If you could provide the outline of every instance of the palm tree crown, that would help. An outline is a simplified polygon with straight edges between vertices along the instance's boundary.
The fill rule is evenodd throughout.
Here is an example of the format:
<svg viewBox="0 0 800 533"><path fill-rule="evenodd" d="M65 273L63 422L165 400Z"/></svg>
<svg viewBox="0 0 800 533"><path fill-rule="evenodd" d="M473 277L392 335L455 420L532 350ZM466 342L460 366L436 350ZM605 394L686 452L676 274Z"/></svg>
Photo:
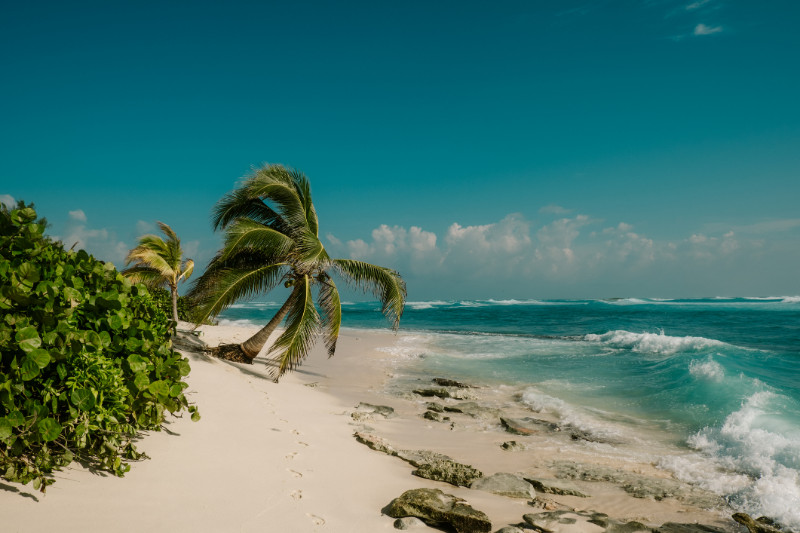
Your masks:
<svg viewBox="0 0 800 533"><path fill-rule="evenodd" d="M238 347L247 360L252 361L265 345L271 333L286 318L286 327L268 351L276 381L284 373L300 364L312 346L318 333L323 333L329 356L334 355L341 323L341 307L339 293L331 275L336 273L356 288L371 292L381 300L383 312L396 330L404 308L406 293L405 284L397 271L359 261L330 258L320 240L318 219L312 202L309 181L302 173L277 165L266 165L255 170L234 190L223 197L212 210L213 229L224 229L225 236L224 246L212 260L206 271L194 284L189 294L197 307L200 320L216 315L237 301L270 291L281 283L292 290L286 301L266 326Z"/></svg>
<svg viewBox="0 0 800 533"><path fill-rule="evenodd" d="M183 252L180 244L180 240L170 226L161 222L157 222L160 228L167 238L166 242L159 236L147 234L139 238L138 245L129 252L126 258L126 265L134 263L132 267L126 269L121 272L135 283L142 283L151 288L166 286L170 289L172 300L172 308L173 320L177 323L178 319L177 304L177 287L179 282L189 278L193 271L194 263L191 259L183 260Z"/></svg>

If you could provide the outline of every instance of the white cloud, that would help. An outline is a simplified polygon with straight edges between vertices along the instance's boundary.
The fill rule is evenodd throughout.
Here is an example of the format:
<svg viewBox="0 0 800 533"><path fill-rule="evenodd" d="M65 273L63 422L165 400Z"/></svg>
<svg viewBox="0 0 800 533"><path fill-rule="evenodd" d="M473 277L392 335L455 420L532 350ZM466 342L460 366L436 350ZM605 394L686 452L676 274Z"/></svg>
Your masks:
<svg viewBox="0 0 800 533"><path fill-rule="evenodd" d="M0 194L0 204L4 204L6 206L10 208L15 207L16 203L15 199L11 196L6 194L2 194L1 196Z"/></svg>
<svg viewBox="0 0 800 533"><path fill-rule="evenodd" d="M85 222L87 221L87 217L84 211L80 209L78 209L73 211L69 211L69 215L70 219L81 222Z"/></svg>
<svg viewBox="0 0 800 533"><path fill-rule="evenodd" d="M698 9L702 7L710 2L710 0L698 0L688 5L684 8L688 11L692 11Z"/></svg>
<svg viewBox="0 0 800 533"><path fill-rule="evenodd" d="M136 227L137 235L141 236L147 234L156 234L156 226L154 223L142 220L137 220Z"/></svg>
<svg viewBox="0 0 800 533"><path fill-rule="evenodd" d="M723 30L722 26L717 26L711 27L701 23L694 27L693 35L698 36L709 35L722 32Z"/></svg>

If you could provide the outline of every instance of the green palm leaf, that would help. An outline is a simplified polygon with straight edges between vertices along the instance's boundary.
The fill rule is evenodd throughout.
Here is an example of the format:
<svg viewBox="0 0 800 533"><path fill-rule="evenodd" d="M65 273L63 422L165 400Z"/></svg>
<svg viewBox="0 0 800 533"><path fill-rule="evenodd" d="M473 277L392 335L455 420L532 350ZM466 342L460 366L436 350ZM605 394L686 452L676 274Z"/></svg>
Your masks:
<svg viewBox="0 0 800 533"><path fill-rule="evenodd" d="M278 338L271 348L268 354L275 365L271 372L276 381L288 370L292 370L301 363L308 353L313 344L320 325L320 318L313 301L310 281L307 275L297 280L291 297L293 301L286 320L286 329Z"/></svg>
<svg viewBox="0 0 800 533"><path fill-rule="evenodd" d="M319 306L322 311L322 324L325 331L325 344L330 358L334 355L341 325L341 317L342 319L340 296L335 284L329 277L325 276L320 283L319 295L318 300Z"/></svg>
<svg viewBox="0 0 800 533"><path fill-rule="evenodd" d="M291 251L294 241L282 233L250 219L238 219L228 227L223 252L220 258L223 261L239 251L243 248L247 247L255 249L266 249L276 256L284 256Z"/></svg>
<svg viewBox="0 0 800 533"><path fill-rule="evenodd" d="M357 288L366 292L370 292L380 299L382 303L382 313L391 321L393 329L397 329L404 309L406 294L406 286L399 273L391 269L355 260L335 259L331 261L333 267Z"/></svg>

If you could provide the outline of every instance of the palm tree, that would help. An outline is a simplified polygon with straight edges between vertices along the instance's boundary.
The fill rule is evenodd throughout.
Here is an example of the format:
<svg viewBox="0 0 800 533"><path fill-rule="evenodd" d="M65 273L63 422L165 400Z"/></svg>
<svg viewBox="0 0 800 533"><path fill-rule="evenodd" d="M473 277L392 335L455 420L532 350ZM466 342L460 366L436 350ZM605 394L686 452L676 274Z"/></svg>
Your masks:
<svg viewBox="0 0 800 533"><path fill-rule="evenodd" d="M148 234L139 238L138 245L129 252L126 258L126 265L133 262L134 266L123 270L122 274L129 278L132 282L145 284L149 288L168 286L171 293L173 319L177 325L179 319L177 308L178 293L177 286L180 281L188 279L193 272L194 264L192 259L182 260L183 252L180 244L180 240L170 226L161 222L157 222L160 228L167 238L166 242L159 236Z"/></svg>
<svg viewBox="0 0 800 533"><path fill-rule="evenodd" d="M196 280L188 295L197 307L199 322L216 315L237 301L270 291L281 283L292 290L287 299L269 322L253 336L239 345L220 346L217 353L223 357L251 363L265 346L271 334L286 319L286 328L267 352L273 366L272 374L276 381L287 371L299 366L314 343L317 333L323 333L329 357L334 355L341 322L340 296L331 274L337 274L354 287L372 293L381 300L383 312L396 330L404 308L406 293L405 283L397 271L355 260L331 258L320 241L318 219L312 202L309 181L302 173L277 165L266 165L253 171L237 188L220 199L212 211L212 227L225 230L225 244L212 260L204 274Z"/></svg>

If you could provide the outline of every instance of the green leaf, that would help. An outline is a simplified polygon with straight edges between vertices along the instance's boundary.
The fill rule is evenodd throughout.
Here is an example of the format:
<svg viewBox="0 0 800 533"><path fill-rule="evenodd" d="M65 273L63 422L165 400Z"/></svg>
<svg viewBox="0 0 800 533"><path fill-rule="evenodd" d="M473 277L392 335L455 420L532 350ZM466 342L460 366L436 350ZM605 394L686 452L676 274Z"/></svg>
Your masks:
<svg viewBox="0 0 800 533"><path fill-rule="evenodd" d="M170 392L169 386L166 381L161 380L153 382L148 386L148 391L155 395L163 397L168 397Z"/></svg>
<svg viewBox="0 0 800 533"><path fill-rule="evenodd" d="M52 359L48 351L43 349L35 349L26 356L31 359L37 365L39 369L43 369L49 364Z"/></svg>
<svg viewBox="0 0 800 533"><path fill-rule="evenodd" d="M181 393L183 389L182 384L178 382L179 383L175 383L169 388L169 393L171 397L178 397Z"/></svg>
<svg viewBox="0 0 800 533"><path fill-rule="evenodd" d="M17 331L15 338L19 344L20 348L27 353L31 352L42 345L37 329L33 326L29 326Z"/></svg>
<svg viewBox="0 0 800 533"><path fill-rule="evenodd" d="M134 384L139 391L143 390L147 388L150 382L148 375L144 372L140 372L136 374L134 380Z"/></svg>
<svg viewBox="0 0 800 533"><path fill-rule="evenodd" d="M12 435L12 425L9 420L5 417L0 417L0 441L4 440Z"/></svg>
<svg viewBox="0 0 800 533"><path fill-rule="evenodd" d="M131 354L127 359L127 360L133 373L139 373L145 371L147 368L147 360L141 356L137 354Z"/></svg>
<svg viewBox="0 0 800 533"><path fill-rule="evenodd" d="M21 376L24 381L29 381L39 375L40 369L37 363L29 357L25 357L25 358L21 367Z"/></svg>
<svg viewBox="0 0 800 533"><path fill-rule="evenodd" d="M39 273L34 265L26 262L21 264L16 270L17 275L23 285L28 289L33 288L34 284L39 281L40 278Z"/></svg>
<svg viewBox="0 0 800 533"><path fill-rule="evenodd" d="M38 423L38 429L40 434L45 441L48 442L52 441L58 438L62 430L61 425L54 419L49 417L42 420Z"/></svg>
<svg viewBox="0 0 800 533"><path fill-rule="evenodd" d="M89 411L95 406L95 397L89 389L79 388L72 391L70 398L73 405L78 409L84 411Z"/></svg>
<svg viewBox="0 0 800 533"><path fill-rule="evenodd" d="M13 410L5 417L8 421L13 427L17 427L22 426L25 422L24 416L21 412L17 410Z"/></svg>
<svg viewBox="0 0 800 533"><path fill-rule="evenodd" d="M200 421L201 417L199 412L195 410L191 415L191 420L194 422Z"/></svg>

